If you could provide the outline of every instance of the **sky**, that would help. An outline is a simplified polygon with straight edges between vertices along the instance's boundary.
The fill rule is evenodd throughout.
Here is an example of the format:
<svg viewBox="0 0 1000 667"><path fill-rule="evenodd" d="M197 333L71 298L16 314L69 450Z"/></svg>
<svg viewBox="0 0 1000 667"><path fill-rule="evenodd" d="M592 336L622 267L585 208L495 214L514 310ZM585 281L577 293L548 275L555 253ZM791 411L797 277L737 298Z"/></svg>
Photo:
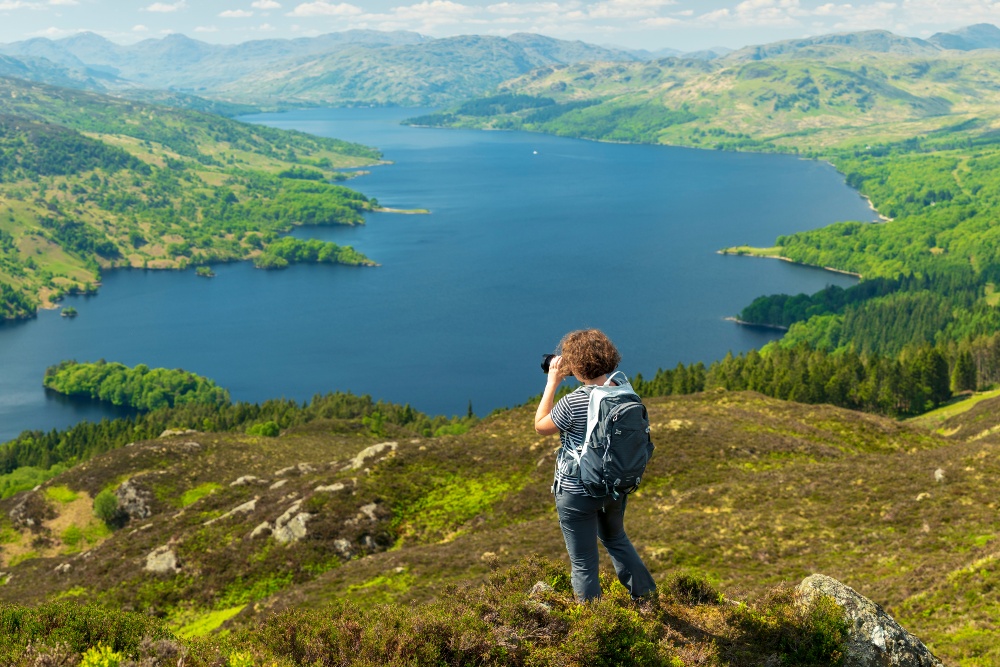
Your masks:
<svg viewBox="0 0 1000 667"><path fill-rule="evenodd" d="M731 48L814 35L881 28L906 36L924 37L976 23L1000 23L1000 0L856 0L848 3L819 0L516 0L0 0L0 43L38 37L59 38L89 30L121 44L178 33L210 43L235 43L256 39L312 36L351 29L408 30L435 37L469 34L507 35L516 32L528 32L629 48L695 50L722 46Z"/></svg>

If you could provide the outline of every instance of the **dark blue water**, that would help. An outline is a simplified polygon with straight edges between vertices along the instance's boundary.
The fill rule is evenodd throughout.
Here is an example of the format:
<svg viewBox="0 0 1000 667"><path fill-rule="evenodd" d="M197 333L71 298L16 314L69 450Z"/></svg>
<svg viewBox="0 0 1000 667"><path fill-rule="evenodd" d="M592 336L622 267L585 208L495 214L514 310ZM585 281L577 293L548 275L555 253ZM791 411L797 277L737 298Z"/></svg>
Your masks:
<svg viewBox="0 0 1000 667"><path fill-rule="evenodd" d="M249 120L377 145L394 164L374 167L350 184L389 207L431 209L431 215L371 214L363 227L302 230L299 234L349 244L381 263L382 267L297 266L282 272L259 272L247 264L220 266L210 281L186 272L119 271L106 274L99 296L66 299L81 313L72 321L46 311L33 321L0 327L0 442L28 428L51 429L116 413L101 406L60 400L46 395L40 384L46 366L69 358L184 368L214 379L238 400L303 399L332 390L348 390L411 405L431 413L464 413L470 400L477 413L521 402L544 387L538 361L568 329L600 326L620 345L626 372L647 374L679 362L709 361L765 344L774 334L742 328L724 320L762 293L813 292L829 284L850 285L851 278L777 261L719 256L716 249L735 244L770 245L778 235L847 219L872 220L870 208L829 165L785 156L722 153L674 148L606 144L526 134L406 128L396 122L418 111L384 110L315 110L253 117Z"/></svg>

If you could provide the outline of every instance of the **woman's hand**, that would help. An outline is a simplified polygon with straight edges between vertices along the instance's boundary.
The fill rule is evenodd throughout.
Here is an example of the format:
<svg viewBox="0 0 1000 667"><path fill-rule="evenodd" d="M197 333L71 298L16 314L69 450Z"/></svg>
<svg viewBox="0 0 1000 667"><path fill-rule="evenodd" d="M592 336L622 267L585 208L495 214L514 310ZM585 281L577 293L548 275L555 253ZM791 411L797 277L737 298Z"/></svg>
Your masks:
<svg viewBox="0 0 1000 667"><path fill-rule="evenodd" d="M560 384L569 375L562 367L562 359L561 355L557 355L550 361L547 379L548 383Z"/></svg>
<svg viewBox="0 0 1000 667"><path fill-rule="evenodd" d="M554 401L554 396L559 385L568 375L562 367L562 356L556 355L550 362L546 386L536 412L534 423L536 432L543 435L551 435L559 432L550 415Z"/></svg>

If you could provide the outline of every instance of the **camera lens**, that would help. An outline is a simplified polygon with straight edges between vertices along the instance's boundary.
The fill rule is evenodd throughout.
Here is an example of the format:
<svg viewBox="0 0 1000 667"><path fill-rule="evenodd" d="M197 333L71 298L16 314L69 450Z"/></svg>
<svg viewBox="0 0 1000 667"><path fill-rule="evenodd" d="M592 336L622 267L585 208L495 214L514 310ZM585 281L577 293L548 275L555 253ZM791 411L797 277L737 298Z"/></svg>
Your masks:
<svg viewBox="0 0 1000 667"><path fill-rule="evenodd" d="M541 366L542 371L547 374L549 370L552 359L557 355L549 353L551 354L544 354L542 359Z"/></svg>

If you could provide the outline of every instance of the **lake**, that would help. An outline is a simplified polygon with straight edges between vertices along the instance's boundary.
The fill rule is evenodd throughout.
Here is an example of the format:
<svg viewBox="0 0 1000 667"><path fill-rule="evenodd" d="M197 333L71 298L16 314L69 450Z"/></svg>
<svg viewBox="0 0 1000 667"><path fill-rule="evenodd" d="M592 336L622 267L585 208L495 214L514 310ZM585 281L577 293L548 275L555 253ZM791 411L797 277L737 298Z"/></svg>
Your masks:
<svg viewBox="0 0 1000 667"><path fill-rule="evenodd" d="M776 333L740 327L726 320L760 294L814 292L829 284L852 285L851 277L777 261L717 255L718 248L738 244L771 245L778 235L845 220L874 220L874 212L829 164L783 156L712 152L678 148L608 144L530 134L409 128L398 122L427 110L365 109L300 111L247 117L248 121L377 145L392 164L374 167L348 184L391 208L428 208L430 215L369 214L365 226L299 229L295 234L351 245L382 265L376 268L301 265L277 272L257 271L248 263L218 266L213 280L192 273L125 270L106 273L99 295L66 299L80 314L74 320L43 311L36 320L0 326L0 442L28 429L49 429L122 413L110 407L48 395L40 385L46 367L65 359L183 368L214 379L238 400L302 399L338 389L404 403L433 414L464 414L470 402L478 414L523 402L545 386L539 363L567 330L602 327L622 350L622 370L651 376L659 367L715 359L766 344Z"/></svg>

